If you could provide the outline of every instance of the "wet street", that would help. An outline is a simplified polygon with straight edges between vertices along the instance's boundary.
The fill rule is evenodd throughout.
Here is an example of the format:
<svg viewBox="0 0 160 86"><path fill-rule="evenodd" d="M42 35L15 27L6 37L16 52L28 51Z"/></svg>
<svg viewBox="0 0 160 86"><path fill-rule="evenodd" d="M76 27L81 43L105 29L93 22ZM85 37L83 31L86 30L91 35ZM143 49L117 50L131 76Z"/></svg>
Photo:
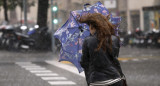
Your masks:
<svg viewBox="0 0 160 86"><path fill-rule="evenodd" d="M47 52L25 51L18 52L10 51L0 50L0 86L87 86L85 80L84 73L79 74L76 68L71 64L67 62L63 62L63 63L58 62L58 55L51 52ZM119 59L124 73L126 76L128 84L128 86L160 86L160 49L153 49L147 48L149 49L140 48L122 47L120 53Z"/></svg>

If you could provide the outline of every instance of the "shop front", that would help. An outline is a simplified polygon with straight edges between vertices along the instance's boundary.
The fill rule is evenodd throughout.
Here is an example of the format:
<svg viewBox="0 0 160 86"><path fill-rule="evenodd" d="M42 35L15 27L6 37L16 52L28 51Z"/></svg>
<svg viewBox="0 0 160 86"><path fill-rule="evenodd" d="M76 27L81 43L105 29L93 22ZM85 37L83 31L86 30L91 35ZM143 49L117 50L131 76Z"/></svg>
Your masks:
<svg viewBox="0 0 160 86"><path fill-rule="evenodd" d="M154 6L152 7L143 7L144 19L144 31L149 31L154 29L159 30L160 28L160 6Z"/></svg>

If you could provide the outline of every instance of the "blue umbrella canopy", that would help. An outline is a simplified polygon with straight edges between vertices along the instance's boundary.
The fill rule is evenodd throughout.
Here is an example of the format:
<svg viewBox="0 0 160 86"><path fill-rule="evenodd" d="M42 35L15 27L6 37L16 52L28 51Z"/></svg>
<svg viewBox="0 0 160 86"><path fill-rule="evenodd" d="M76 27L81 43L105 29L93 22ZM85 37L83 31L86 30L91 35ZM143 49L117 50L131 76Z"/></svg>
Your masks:
<svg viewBox="0 0 160 86"><path fill-rule="evenodd" d="M74 64L77 68L79 72L82 72L83 70L79 62L80 62L81 57L82 53L82 48L83 42L86 37L90 35L89 28L89 26L87 24L83 23L79 23L77 20L79 17L85 15L87 13L100 13L105 16L107 17L109 15L109 11L105 8L101 2L99 2L95 3L95 4L88 7L82 10L78 10L70 12L70 16L69 18L64 25L60 28L54 33L54 37L58 38L60 41L62 46L60 52L60 57L59 61L68 61ZM110 20L114 25L115 23L115 25L119 23L121 21L117 21L121 18L115 18L111 16Z"/></svg>
<svg viewBox="0 0 160 86"><path fill-rule="evenodd" d="M89 26L88 25L83 23L84 24L79 24L81 23L77 22L75 14L79 14L79 12L84 13L86 13L81 11L83 10L78 10L76 11L72 11L70 14L70 16L66 23L60 28L55 32L54 36L60 40L62 46L61 49L60 53L60 57L59 61L68 61L72 63L78 68L79 72L82 72L83 70L79 63L80 59L81 59L82 51L82 47L83 41L85 38L86 37L90 35L89 28Z"/></svg>
<svg viewBox="0 0 160 86"><path fill-rule="evenodd" d="M115 33L118 37L119 26L121 19L121 17L112 17L111 19L111 23L116 26L115 29Z"/></svg>

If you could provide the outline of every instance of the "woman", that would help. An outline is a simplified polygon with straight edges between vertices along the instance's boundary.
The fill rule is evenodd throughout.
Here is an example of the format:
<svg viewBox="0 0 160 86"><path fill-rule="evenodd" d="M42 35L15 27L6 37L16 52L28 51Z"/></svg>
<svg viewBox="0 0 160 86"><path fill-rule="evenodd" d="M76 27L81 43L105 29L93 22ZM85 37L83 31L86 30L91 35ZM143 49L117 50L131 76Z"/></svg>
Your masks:
<svg viewBox="0 0 160 86"><path fill-rule="evenodd" d="M90 27L90 31L91 35L89 37L85 38L82 49L82 52L81 65L84 69L86 77L86 82L87 80L88 85L93 86L124 86L123 80L124 75L122 72L119 61L117 60L119 52L120 45L119 42L119 38L115 36L114 27L109 21L109 19L99 13L95 13L93 14L89 14L82 16L79 20L80 23L87 23Z"/></svg>

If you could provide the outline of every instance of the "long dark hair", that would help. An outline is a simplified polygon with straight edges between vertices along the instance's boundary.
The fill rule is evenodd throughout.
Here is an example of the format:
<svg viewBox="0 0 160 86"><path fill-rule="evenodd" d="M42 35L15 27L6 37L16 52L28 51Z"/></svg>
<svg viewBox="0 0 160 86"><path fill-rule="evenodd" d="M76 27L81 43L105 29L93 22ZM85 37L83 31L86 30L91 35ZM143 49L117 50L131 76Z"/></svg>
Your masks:
<svg viewBox="0 0 160 86"><path fill-rule="evenodd" d="M111 53L112 49L112 42L111 35L115 35L114 29L114 25L112 25L109 21L109 17L105 17L105 16L99 13L95 13L91 14L90 13L86 14L80 17L78 21L81 23L86 23L92 27L96 29L97 36L99 43L97 48L96 51L100 50L101 47L104 51L106 51L106 47L108 48Z"/></svg>

